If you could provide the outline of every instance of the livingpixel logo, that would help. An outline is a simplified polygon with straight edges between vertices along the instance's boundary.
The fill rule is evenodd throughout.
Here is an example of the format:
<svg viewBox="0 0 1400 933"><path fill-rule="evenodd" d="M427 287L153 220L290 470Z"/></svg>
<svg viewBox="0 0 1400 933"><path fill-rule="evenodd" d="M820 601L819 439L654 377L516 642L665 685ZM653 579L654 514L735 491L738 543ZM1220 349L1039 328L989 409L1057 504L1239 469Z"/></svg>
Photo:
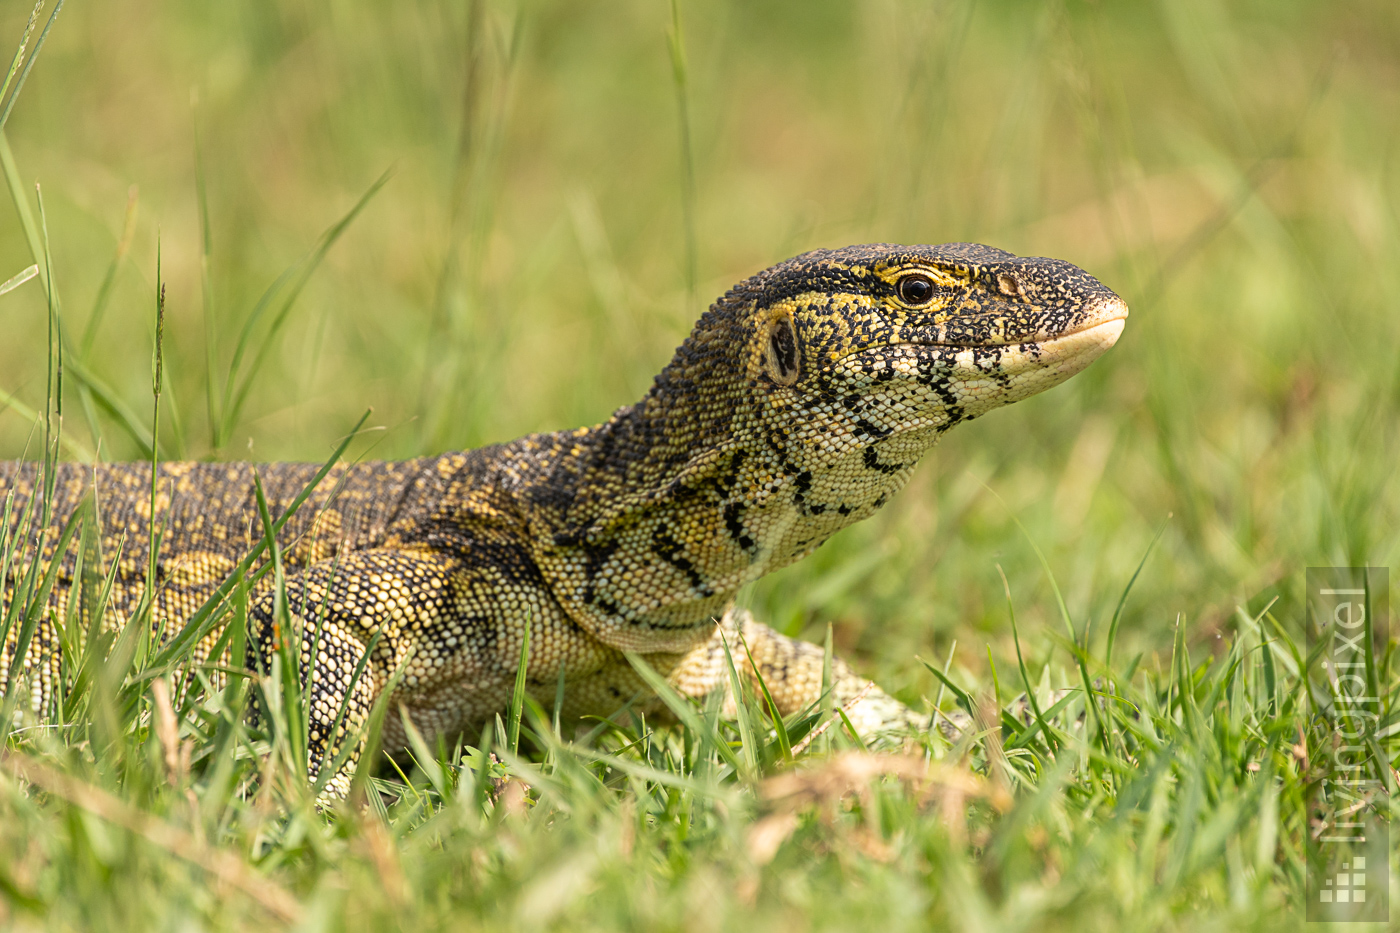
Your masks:
<svg viewBox="0 0 1400 933"><path fill-rule="evenodd" d="M1389 796L1394 783L1381 725L1389 711L1383 708L1388 691L1380 681L1377 660L1386 644L1389 595L1387 567L1326 567L1306 570L1306 645L1310 661L1307 678L1310 713L1307 746L1308 762L1324 772L1308 805L1306 916L1307 921L1354 922L1388 921L1389 863Z"/></svg>

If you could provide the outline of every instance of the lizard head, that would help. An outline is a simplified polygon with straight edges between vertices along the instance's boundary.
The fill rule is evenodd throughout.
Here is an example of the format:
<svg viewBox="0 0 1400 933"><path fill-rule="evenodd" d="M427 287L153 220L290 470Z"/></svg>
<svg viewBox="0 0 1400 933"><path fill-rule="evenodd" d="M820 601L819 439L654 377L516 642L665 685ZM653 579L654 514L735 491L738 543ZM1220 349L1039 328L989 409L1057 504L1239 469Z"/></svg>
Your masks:
<svg viewBox="0 0 1400 933"><path fill-rule="evenodd" d="M1070 263L1046 258L1025 258L982 245L898 246L879 244L805 253L760 275L754 284L748 359L749 378L779 407L823 401L865 413L876 437L923 428L941 430L1049 388L1075 374L1116 343L1128 312L1125 303L1102 283Z"/></svg>
<svg viewBox="0 0 1400 933"><path fill-rule="evenodd" d="M706 312L640 403L619 409L605 425L550 437L560 455L540 489L535 516L561 550L541 555L542 566L590 632L616 646L685 651L707 632L741 586L810 552L841 528L876 513L907 480L920 457L949 427L1061 383L1114 344L1128 311L1114 293L1077 267L1057 260L1019 257L981 245L953 244L940 246L873 245L807 253L759 273L731 289Z"/></svg>

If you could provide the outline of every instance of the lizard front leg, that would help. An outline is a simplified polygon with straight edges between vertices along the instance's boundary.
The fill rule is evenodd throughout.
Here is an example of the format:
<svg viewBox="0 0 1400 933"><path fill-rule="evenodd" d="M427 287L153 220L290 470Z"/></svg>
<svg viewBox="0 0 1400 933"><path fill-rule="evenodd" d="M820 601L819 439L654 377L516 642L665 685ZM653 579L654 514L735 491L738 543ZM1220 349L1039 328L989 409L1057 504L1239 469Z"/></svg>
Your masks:
<svg viewBox="0 0 1400 933"><path fill-rule="evenodd" d="M518 553L482 546L455 553L427 548L375 549L352 553L337 563L325 560L287 578L284 594L288 620L300 639L299 678L310 695L308 769L312 780L340 754L345 741L356 742L342 768L325 784L324 800L345 796L360 754L363 728L375 702L392 683L381 741L386 751L407 746L405 715L427 741L475 736L475 730L508 708L526 632L530 632L528 687L544 701L554 696L561 666L569 680L570 712L612 712L641 684L618 653L601 645L571 621ZM268 670L283 632L275 610L274 593L264 593L250 614L249 668ZM356 666L373 650L361 675L352 685Z"/></svg>
<svg viewBox="0 0 1400 933"><path fill-rule="evenodd" d="M384 744L387 749L404 744L400 706L419 707L419 695L449 680L458 686L455 697L433 708L411 710L416 724L430 739L497 704L505 681L493 662L499 632L480 591L483 581L456 559L439 553L383 549L353 553L340 561L322 561L288 578L285 587L286 616L300 644L298 677L310 696L308 721L308 772L312 780L340 754L344 742L355 742L341 770L327 781L324 798L338 798L348 792L371 708L393 677L398 680L385 721ZM286 633L275 610L275 593L266 592L250 611L249 668L268 671ZM358 679L354 674L370 651Z"/></svg>
<svg viewBox="0 0 1400 933"><path fill-rule="evenodd" d="M756 670L783 716L804 710L821 700L825 651L821 646L790 638L754 620L749 611L733 607L720 622L713 637L686 655L671 675L671 682L685 695L702 696L717 690L731 691L723 649L726 639L737 668L753 681ZM843 709L862 738L928 727L929 717L912 710L857 673L839 658L833 658L831 670L832 705Z"/></svg>

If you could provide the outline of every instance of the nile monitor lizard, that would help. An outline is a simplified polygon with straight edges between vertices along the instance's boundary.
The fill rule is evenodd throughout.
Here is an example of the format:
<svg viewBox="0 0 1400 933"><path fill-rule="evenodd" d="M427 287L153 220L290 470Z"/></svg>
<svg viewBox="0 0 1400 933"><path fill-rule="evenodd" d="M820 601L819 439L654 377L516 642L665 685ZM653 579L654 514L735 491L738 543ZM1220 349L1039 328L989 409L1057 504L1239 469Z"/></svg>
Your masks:
<svg viewBox="0 0 1400 933"><path fill-rule="evenodd" d="M820 697L825 651L778 634L733 606L739 588L812 552L838 530L873 514L907 481L919 457L953 426L1061 383L1114 344L1127 316L1126 304L1100 282L1069 263L968 244L934 246L873 245L810 252L761 272L730 290L705 313L643 399L595 427L527 436L509 443L417 460L336 465L279 533L291 623L322 632L311 672L309 637L302 640L301 678L311 692L310 769L314 776L350 729L357 735L375 699L398 671L391 709L404 710L427 738L452 738L508 707L528 623L528 689L550 708L562 675L565 716L608 715L647 687L625 653L638 652L685 696L729 689L723 637L751 677L741 637L781 712L799 711ZM317 472L315 464L161 463L153 500L160 537L154 626L167 634L179 628L264 535L253 486L258 474L273 518L284 513ZM104 624L119 627L139 603L146 583L152 496L149 463L86 465L60 464L45 549L54 550L54 532L94 490L107 558L119 563ZM60 665L54 616L62 619L72 584L76 545L64 559L50 605L24 661L31 713L46 710ZM921 719L837 661L829 681L858 729L870 732ZM278 638L272 587L266 583L251 597L248 667L268 664ZM0 463L0 495L14 495L11 515L21 515L39 476L35 463ZM398 715L386 718L386 747L407 740ZM329 794L344 794L354 760L328 782ZM6 671L15 646L13 630L0 661ZM352 674L372 644L374 649L358 680ZM213 646L208 638L193 651L203 661Z"/></svg>

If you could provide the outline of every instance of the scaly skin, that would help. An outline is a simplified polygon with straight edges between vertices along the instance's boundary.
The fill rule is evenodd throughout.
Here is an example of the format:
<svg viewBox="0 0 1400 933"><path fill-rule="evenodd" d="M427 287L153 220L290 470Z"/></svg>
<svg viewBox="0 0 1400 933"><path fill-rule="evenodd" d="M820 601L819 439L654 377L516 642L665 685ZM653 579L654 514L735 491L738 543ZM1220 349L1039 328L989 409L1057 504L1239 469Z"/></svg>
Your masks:
<svg viewBox="0 0 1400 933"><path fill-rule="evenodd" d="M704 315L644 398L596 427L524 437L507 444L417 460L336 466L280 534L290 618L307 633L323 628L313 672L309 637L302 639L302 678L312 692L311 774L337 751L345 729L357 729L396 669L403 669L389 709L404 708L428 739L470 731L508 706L527 620L531 628L527 688L549 708L563 669L566 716L609 715L646 687L623 653L639 652L685 695L728 689L721 634L744 641L782 712L804 709L821 693L823 651L775 633L733 606L741 586L809 554L839 529L872 515L903 486L920 456L954 425L1059 384L1114 344L1128 312L1122 300L1074 265L967 244L910 247L874 245L807 253L762 272L733 288ZM169 463L158 468L156 518L163 535L157 562L156 625L167 634L177 630L263 535L252 484L256 468L275 519L318 470L305 464ZM94 487L108 562L125 539L105 624L119 627L139 602L145 586L150 515L150 467L138 464L60 466L51 522L39 549L51 553L59 527ZM837 661L833 697L863 733L927 722ZM31 712L45 710L57 675L57 634L46 617L25 660ZM271 586L263 585L250 608L249 668L268 665L278 636ZM36 464L0 463L0 494L14 493L17 517L36 487ZM358 663L377 632L380 641L352 694L341 733L329 735ZM50 602L61 619L73 583L74 545ZM397 714L386 717L386 748L406 741ZM332 797L347 790L354 759L328 782ZM14 635L0 659L7 670Z"/></svg>

